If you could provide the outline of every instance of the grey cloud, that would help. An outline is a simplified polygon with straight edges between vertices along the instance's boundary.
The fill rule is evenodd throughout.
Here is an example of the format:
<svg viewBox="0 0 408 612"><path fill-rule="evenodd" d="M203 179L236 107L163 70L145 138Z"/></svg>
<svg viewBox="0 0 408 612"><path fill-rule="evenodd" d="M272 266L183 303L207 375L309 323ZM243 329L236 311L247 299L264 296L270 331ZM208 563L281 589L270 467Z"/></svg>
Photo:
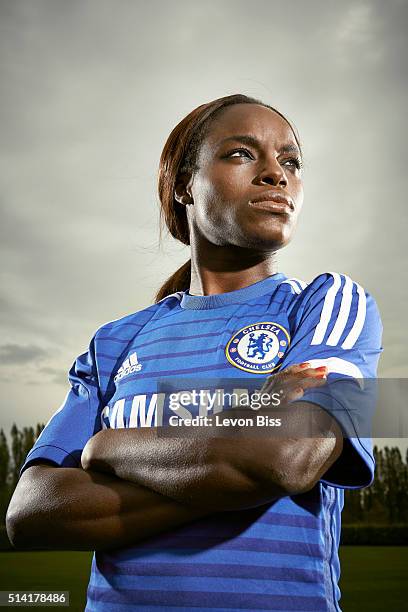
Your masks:
<svg viewBox="0 0 408 612"><path fill-rule="evenodd" d="M0 357L5 365L21 365L44 360L47 356L47 352L40 347L32 345L23 346L15 344L7 344L0 346Z"/></svg>

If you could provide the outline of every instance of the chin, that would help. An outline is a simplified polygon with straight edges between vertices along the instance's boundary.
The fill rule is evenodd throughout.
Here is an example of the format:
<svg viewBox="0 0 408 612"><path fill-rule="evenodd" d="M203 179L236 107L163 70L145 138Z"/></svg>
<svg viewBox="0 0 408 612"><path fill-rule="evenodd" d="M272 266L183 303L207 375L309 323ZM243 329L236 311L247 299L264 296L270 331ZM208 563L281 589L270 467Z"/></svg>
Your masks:
<svg viewBox="0 0 408 612"><path fill-rule="evenodd" d="M248 231L245 236L245 241L247 244L247 248L253 248L269 250L278 250L285 247L291 240L293 232L292 229L286 228L275 229L274 231L268 230L265 228L251 228L252 231Z"/></svg>
<svg viewBox="0 0 408 612"><path fill-rule="evenodd" d="M245 248L260 251L277 251L285 247L289 242L289 240L285 240L274 237L262 235L258 235L246 239L245 243L238 245Z"/></svg>

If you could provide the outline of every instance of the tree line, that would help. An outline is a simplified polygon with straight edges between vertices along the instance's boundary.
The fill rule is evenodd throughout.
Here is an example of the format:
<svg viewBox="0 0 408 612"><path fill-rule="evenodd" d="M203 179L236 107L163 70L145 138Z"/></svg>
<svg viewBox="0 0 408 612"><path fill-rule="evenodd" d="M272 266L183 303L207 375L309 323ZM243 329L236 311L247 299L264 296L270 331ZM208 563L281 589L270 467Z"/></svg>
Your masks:
<svg viewBox="0 0 408 612"><path fill-rule="evenodd" d="M373 485L364 489L354 490L346 489L345 494L345 505L343 513L343 524L378 524L383 525L408 524L408 449L404 460L398 447L386 447L382 449L374 448L374 454L376 462L376 473ZM35 428L31 427L24 427L21 431L14 423L10 432L10 445L2 428L0 430L0 510L3 523L9 501L19 478L19 472L27 454L34 444L44 427L44 423L38 423Z"/></svg>
<svg viewBox="0 0 408 612"><path fill-rule="evenodd" d="M343 524L382 524L387 525L408 524L408 448L405 454L405 461L399 448L385 446L382 450L374 446L374 456L376 464L375 477L373 484L369 487L362 489L345 491L345 503L342 518Z"/></svg>

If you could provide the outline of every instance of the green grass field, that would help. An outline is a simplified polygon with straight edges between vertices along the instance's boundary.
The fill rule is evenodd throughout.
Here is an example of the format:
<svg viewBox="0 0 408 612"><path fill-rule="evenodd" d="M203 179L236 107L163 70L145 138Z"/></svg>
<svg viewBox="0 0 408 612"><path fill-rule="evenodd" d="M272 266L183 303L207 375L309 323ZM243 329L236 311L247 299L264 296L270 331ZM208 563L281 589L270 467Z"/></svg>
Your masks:
<svg viewBox="0 0 408 612"><path fill-rule="evenodd" d="M408 594L408 547L345 546L340 548L341 570L340 586L342 593L341 605L344 612L366 611L375 612L401 612L406 609Z"/></svg>
<svg viewBox="0 0 408 612"><path fill-rule="evenodd" d="M400 612L405 609L408 591L408 547L350 547L341 547L342 576L341 580L342 598L342 609L346 612L364 611L377 612ZM83 611L91 559L91 553L75 552L33 552L28 553L4 552L0 554L0 590L70 590L70 609L76 612Z"/></svg>

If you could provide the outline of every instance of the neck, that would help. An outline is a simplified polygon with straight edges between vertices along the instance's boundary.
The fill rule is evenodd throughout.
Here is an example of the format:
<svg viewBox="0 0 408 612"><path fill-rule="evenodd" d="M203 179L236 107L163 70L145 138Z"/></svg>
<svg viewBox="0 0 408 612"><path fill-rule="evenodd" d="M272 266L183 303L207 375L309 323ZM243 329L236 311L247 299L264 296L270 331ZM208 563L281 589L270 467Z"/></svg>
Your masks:
<svg viewBox="0 0 408 612"><path fill-rule="evenodd" d="M231 245L225 246L218 246L206 241L205 248L194 241L191 245L191 279L189 293L193 295L211 295L234 291L248 286L276 273L277 269L277 263L276 252L255 251Z"/></svg>

